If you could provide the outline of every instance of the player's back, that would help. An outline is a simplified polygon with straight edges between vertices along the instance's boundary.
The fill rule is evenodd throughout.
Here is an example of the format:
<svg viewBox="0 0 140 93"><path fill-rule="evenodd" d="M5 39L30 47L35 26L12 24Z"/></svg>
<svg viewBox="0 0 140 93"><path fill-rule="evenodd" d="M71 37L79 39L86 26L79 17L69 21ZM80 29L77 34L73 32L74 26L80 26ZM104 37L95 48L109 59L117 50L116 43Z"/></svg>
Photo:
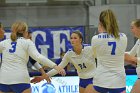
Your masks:
<svg viewBox="0 0 140 93"><path fill-rule="evenodd" d="M127 38L125 34L121 33L120 32L120 37L119 39L115 39L114 36L109 35L106 33L102 33L98 35L97 35L92 38L92 44L94 53L97 57L97 65L96 74L94 80L95 80L94 83L95 85L104 87L109 88L120 88L125 86L125 77L124 60L124 54L126 49L127 43ZM105 81L109 81L110 82L105 82ZM103 78L106 77L108 78ZM116 83L117 82L119 83Z"/></svg>
<svg viewBox="0 0 140 93"><path fill-rule="evenodd" d="M115 39L114 36L110 35L109 35L106 33L102 33L94 37L93 38L94 42L93 40L93 45L94 49L96 52L97 57L98 61L98 63L100 63L107 67L112 68L116 68L117 65L121 66L122 67L123 67L124 61L124 53L126 49L127 45L127 38L125 34L121 33L120 32L120 37L119 39Z"/></svg>
<svg viewBox="0 0 140 93"><path fill-rule="evenodd" d="M3 56L2 54L2 59L1 72L0 70L1 76L0 74L1 78L1 82L6 83L22 82L29 82L29 79L25 80L25 77L28 76L27 64L29 56L28 52L28 48L29 44L31 44L30 40L24 39L23 37L19 37L21 38L18 38L16 42L13 42L9 39L5 40L1 42L0 43L0 51L1 49ZM13 80L17 79L16 80L16 81ZM6 73L8 74L5 74Z"/></svg>
<svg viewBox="0 0 140 93"><path fill-rule="evenodd" d="M16 42L12 42L10 39L6 40L3 41L3 47L4 49L2 53L3 53L3 61L9 62L13 63L14 61L14 63L17 62L21 61L24 62L28 62L28 50L27 52L28 46L27 42L28 40L21 37L22 38L17 39L17 41Z"/></svg>

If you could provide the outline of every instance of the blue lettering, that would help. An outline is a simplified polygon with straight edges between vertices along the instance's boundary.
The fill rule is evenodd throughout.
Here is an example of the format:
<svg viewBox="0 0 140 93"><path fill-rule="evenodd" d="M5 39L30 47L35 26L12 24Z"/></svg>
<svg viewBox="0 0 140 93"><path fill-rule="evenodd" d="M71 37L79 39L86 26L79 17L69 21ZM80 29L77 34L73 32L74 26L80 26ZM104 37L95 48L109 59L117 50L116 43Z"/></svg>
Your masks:
<svg viewBox="0 0 140 93"><path fill-rule="evenodd" d="M75 93L79 92L79 88L78 85L67 85L65 86L59 86L59 93Z"/></svg>

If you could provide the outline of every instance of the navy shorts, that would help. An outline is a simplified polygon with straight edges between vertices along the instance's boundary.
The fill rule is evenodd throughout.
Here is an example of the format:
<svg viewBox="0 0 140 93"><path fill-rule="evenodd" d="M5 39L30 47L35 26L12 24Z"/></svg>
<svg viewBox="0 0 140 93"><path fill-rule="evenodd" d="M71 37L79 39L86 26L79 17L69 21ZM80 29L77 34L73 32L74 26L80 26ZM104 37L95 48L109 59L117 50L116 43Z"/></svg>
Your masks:
<svg viewBox="0 0 140 93"><path fill-rule="evenodd" d="M21 93L25 90L31 87L30 84L22 83L20 84L9 84L11 85L4 84L0 84L0 91L5 92L10 92Z"/></svg>
<svg viewBox="0 0 140 93"><path fill-rule="evenodd" d="M93 84L93 78L85 79L81 79L80 77L79 86L85 88L90 84Z"/></svg>
<svg viewBox="0 0 140 93"><path fill-rule="evenodd" d="M96 91L102 93L120 93L126 90L126 87L120 88L112 88L114 89L110 88L105 88L97 86L93 86Z"/></svg>

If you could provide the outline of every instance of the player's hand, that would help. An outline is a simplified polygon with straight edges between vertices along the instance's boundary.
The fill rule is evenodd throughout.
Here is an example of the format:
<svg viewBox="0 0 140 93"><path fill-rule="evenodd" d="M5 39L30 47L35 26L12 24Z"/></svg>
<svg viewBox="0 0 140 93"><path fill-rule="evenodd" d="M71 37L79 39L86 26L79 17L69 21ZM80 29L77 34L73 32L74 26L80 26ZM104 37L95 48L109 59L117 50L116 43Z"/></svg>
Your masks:
<svg viewBox="0 0 140 93"><path fill-rule="evenodd" d="M37 76L35 77L31 80L31 83L37 83L45 79L41 76Z"/></svg>
<svg viewBox="0 0 140 93"><path fill-rule="evenodd" d="M42 75L42 79L43 78L49 83L51 83L51 77L49 77L46 73Z"/></svg>
<svg viewBox="0 0 140 93"><path fill-rule="evenodd" d="M63 76L67 75L66 74L65 70L61 67L59 66L55 66L54 69L56 69L60 75L61 74Z"/></svg>

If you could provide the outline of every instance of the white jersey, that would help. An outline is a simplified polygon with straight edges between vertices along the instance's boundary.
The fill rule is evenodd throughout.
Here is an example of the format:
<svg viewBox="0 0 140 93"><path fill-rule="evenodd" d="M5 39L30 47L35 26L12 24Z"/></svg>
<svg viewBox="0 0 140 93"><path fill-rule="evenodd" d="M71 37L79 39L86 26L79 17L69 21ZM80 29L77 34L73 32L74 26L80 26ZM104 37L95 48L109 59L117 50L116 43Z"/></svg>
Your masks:
<svg viewBox="0 0 140 93"><path fill-rule="evenodd" d="M2 59L2 64L0 68L0 83L5 84L9 84L26 83L30 83L30 79L27 67L27 63L29 59L29 55L30 56L37 61L52 68L57 64L54 63L50 60L41 55L37 50L34 43L30 40L29 39L25 39L22 37L17 39L17 42L13 42L9 39L5 40L1 42L0 43L0 53L2 53L3 54Z"/></svg>
<svg viewBox="0 0 140 93"><path fill-rule="evenodd" d="M124 33L120 33L120 39L116 40L113 35L109 35L106 33L101 33L97 35L92 37L92 42L91 42L94 54L97 58L97 66L95 74L94 83L93 83L94 85L106 88L121 88L126 86L125 82L126 74L125 76L124 61L124 55L127 45L127 38L125 34Z"/></svg>
<svg viewBox="0 0 140 93"><path fill-rule="evenodd" d="M135 56L137 55L137 66L136 71L139 78L140 78L140 39L138 39L136 43L129 53L130 55Z"/></svg>
<svg viewBox="0 0 140 93"><path fill-rule="evenodd" d="M73 50L68 51L64 56L61 63L58 65L64 68L69 62L73 64L77 71L79 77L83 79L93 78L94 77L94 73L96 66L95 60L92 54L93 54L92 51L92 47L90 46L86 46L88 47L83 47L85 48L81 50L83 51L79 54L81 55L77 55ZM53 76L53 75L57 74L57 71L53 69L54 70L49 71L48 74L49 76Z"/></svg>

